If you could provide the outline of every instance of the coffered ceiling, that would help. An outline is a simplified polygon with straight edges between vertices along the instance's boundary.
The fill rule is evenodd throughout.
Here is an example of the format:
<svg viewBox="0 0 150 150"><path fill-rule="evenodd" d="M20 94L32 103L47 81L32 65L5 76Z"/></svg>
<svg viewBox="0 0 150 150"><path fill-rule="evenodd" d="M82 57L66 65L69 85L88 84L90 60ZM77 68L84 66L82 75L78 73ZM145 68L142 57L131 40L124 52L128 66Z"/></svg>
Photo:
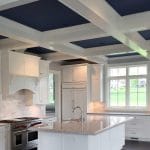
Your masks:
<svg viewBox="0 0 150 150"><path fill-rule="evenodd" d="M50 53L46 56L55 55L53 52L63 53L66 57L66 55L97 62L106 62L109 57L117 54L132 55L136 55L138 54L146 58L150 58L150 21L149 22L150 14L150 0L91 0L24 0L0 0L0 50L7 50L24 48L28 48L27 51L39 54L45 54Z"/></svg>

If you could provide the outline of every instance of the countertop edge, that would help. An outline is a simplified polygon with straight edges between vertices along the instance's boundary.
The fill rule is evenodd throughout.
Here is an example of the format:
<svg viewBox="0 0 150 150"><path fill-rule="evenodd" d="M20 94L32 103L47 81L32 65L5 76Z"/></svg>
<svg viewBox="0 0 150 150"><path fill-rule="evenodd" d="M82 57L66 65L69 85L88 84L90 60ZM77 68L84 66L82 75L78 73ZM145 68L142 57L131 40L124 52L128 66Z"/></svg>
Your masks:
<svg viewBox="0 0 150 150"><path fill-rule="evenodd" d="M118 115L124 116L122 115L129 116L150 116L150 113L142 113L138 112L140 113L136 112L128 112L130 113L126 112L101 112L97 113L87 113L87 115L116 115L120 116Z"/></svg>
<svg viewBox="0 0 150 150"><path fill-rule="evenodd" d="M114 125L104 128L100 130L98 130L94 132L86 132L82 131L84 132L80 131L75 131L75 132L60 130L55 130L51 129L51 127L49 124L49 129L44 127L35 126L30 128L30 130L36 131L35 130L43 132L59 133L70 134L85 135L90 135L88 136L93 135L95 135L111 129L127 122L135 118L131 117L128 117L127 120L117 123ZM47 126L48 128L48 125Z"/></svg>

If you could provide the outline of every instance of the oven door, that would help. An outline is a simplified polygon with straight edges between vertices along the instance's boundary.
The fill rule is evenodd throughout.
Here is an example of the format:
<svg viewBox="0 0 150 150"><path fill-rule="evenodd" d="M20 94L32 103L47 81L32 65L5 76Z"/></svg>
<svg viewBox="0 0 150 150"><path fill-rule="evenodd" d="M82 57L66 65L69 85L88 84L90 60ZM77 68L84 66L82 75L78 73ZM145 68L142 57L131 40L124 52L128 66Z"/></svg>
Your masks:
<svg viewBox="0 0 150 150"><path fill-rule="evenodd" d="M26 145L27 143L27 139L26 141L27 137L27 131L26 130L22 130L20 131L14 131L12 134L12 140L13 138L12 142L12 146L14 150L19 150L23 149Z"/></svg>
<svg viewBox="0 0 150 150"><path fill-rule="evenodd" d="M27 135L27 139L28 145L33 145L38 144L38 131L32 131L28 130Z"/></svg>

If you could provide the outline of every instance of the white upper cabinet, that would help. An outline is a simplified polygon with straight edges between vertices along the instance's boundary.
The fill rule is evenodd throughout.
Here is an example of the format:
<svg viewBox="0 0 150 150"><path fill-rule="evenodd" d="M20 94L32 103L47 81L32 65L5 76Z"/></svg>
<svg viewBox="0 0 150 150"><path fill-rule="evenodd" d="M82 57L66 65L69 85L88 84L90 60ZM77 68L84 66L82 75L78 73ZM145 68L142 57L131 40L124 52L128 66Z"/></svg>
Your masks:
<svg viewBox="0 0 150 150"><path fill-rule="evenodd" d="M14 52L10 51L11 52L4 52L3 51L2 56L5 56L7 58L6 61L10 62L8 63L9 67L9 73L13 75L27 76L34 77L39 77L39 62L40 58L36 56L29 55L21 53Z"/></svg>
<svg viewBox="0 0 150 150"><path fill-rule="evenodd" d="M49 74L49 63L51 62L44 60L40 60L40 69L39 67L40 71L39 69L40 73L40 76L48 76Z"/></svg>
<svg viewBox="0 0 150 150"><path fill-rule="evenodd" d="M72 77L73 73L73 68L69 67L64 67L62 71L62 74L63 82L73 82L73 75Z"/></svg>
<svg viewBox="0 0 150 150"><path fill-rule="evenodd" d="M77 66L73 67L73 81L76 82L85 82L87 79L87 66L85 65L81 66Z"/></svg>
<svg viewBox="0 0 150 150"><path fill-rule="evenodd" d="M69 66L64 66L62 70L62 72L63 82L86 82L87 78L87 66L85 65L71 65Z"/></svg>
<svg viewBox="0 0 150 150"><path fill-rule="evenodd" d="M49 103L48 100L48 94L49 86L48 88L49 84L49 61L44 60L40 60L40 77L38 78L37 87L37 91L34 95L34 104L44 105Z"/></svg>
<svg viewBox="0 0 150 150"><path fill-rule="evenodd" d="M34 104L45 105L49 103L48 100L48 87L49 83L48 76L46 77L47 76L39 78L37 89L37 91L33 96L33 102Z"/></svg>
<svg viewBox="0 0 150 150"><path fill-rule="evenodd" d="M11 75L26 76L35 77L39 77L39 64L40 58L36 56L29 55L21 53L19 53L11 51L3 51L2 54L2 67L6 66L5 67L5 69L8 69L8 73Z"/></svg>
<svg viewBox="0 0 150 150"><path fill-rule="evenodd" d="M39 77L39 64L40 58L36 56L28 55L24 55L24 59L25 73L24 71L25 76L38 77Z"/></svg>
<svg viewBox="0 0 150 150"><path fill-rule="evenodd" d="M91 95L90 98L91 96L91 101L96 101L98 100L103 101L103 97L102 92L103 94L103 87L102 89L103 85L103 65L97 64L91 64L93 65L89 65L89 78L88 78L90 82L89 83L89 87Z"/></svg>
<svg viewBox="0 0 150 150"><path fill-rule="evenodd" d="M23 76L24 74L25 69L24 60L24 55L20 53L10 52L8 53L9 57L8 59L10 60L6 60L9 62L9 72L13 75L18 75Z"/></svg>

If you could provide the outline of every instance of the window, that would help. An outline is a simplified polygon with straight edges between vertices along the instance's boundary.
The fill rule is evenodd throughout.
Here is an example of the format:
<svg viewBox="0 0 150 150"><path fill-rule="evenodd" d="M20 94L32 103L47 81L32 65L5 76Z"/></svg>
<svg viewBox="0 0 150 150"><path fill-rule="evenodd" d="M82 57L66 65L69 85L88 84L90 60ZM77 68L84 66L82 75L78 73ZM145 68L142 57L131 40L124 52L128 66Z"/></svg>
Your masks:
<svg viewBox="0 0 150 150"><path fill-rule="evenodd" d="M147 69L147 65L145 64L143 65L135 65L111 67L108 68L108 94L109 104L108 102L109 107L146 107L147 105L147 75L148 77Z"/></svg>
<svg viewBox="0 0 150 150"><path fill-rule="evenodd" d="M49 104L46 105L46 111L47 115L49 113L54 113L55 111L55 75L52 73L50 73L49 76L49 85L48 89L49 87L48 98Z"/></svg>
<svg viewBox="0 0 150 150"><path fill-rule="evenodd" d="M54 104L55 102L55 81L54 83L55 79L54 81L54 75L55 74L51 73L49 75L49 102L50 104Z"/></svg>

